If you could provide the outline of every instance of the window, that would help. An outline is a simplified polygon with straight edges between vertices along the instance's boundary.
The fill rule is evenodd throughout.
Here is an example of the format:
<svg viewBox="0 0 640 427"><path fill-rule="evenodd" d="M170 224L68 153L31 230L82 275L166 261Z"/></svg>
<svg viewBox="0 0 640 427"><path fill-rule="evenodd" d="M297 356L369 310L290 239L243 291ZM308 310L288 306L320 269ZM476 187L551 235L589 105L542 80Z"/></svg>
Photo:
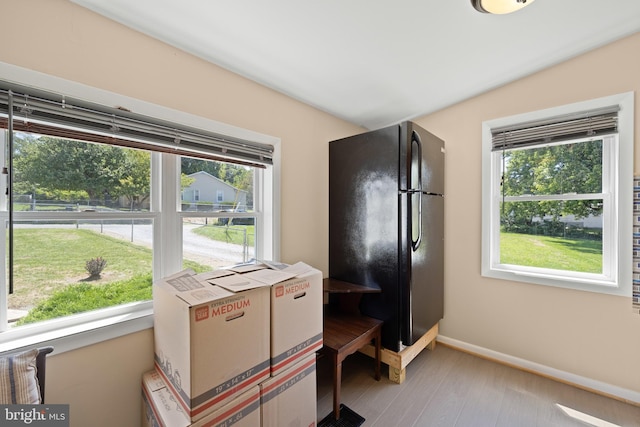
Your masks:
<svg viewBox="0 0 640 427"><path fill-rule="evenodd" d="M633 135L633 94L624 94L483 123L483 213L482 274L489 277L629 296L631 287L631 239Z"/></svg>
<svg viewBox="0 0 640 427"><path fill-rule="evenodd" d="M11 227L2 249L3 253L10 255L10 273L8 303L8 328L24 325L121 304L151 300L153 240L147 231L153 227L155 217L150 214L149 206L151 166L150 152L21 132L14 132L12 160L12 221L7 221ZM7 131L3 131L0 140L3 150L7 147Z"/></svg>
<svg viewBox="0 0 640 427"><path fill-rule="evenodd" d="M93 331L84 335L92 342L130 332L132 319L149 317L152 281L187 267L202 271L254 259L277 259L277 194L274 189L277 167L271 159L277 158L277 140L142 103L136 106L158 114L145 116L7 82L0 82L0 161L7 171L0 179L9 192L0 194L0 218L3 222L0 261L6 274L0 282L0 350L56 339L72 334L78 339L84 331ZM245 206L241 213L214 208L216 193L188 187L195 181L188 175L205 170L213 181L237 190L237 201ZM122 332L105 333L104 326L121 324ZM113 105L136 102L113 95Z"/></svg>
<svg viewBox="0 0 640 427"><path fill-rule="evenodd" d="M249 167L185 158L181 163L181 173L187 185L195 185L195 176L217 185L224 185L233 188L235 197L224 204L223 190L204 192L198 204L182 204L183 244L184 265L194 262L207 266L208 270L236 263L246 262L257 258L259 229L257 218L262 218L261 210L255 208L254 198L247 199L247 195L253 195L255 186L258 181L256 171Z"/></svg>

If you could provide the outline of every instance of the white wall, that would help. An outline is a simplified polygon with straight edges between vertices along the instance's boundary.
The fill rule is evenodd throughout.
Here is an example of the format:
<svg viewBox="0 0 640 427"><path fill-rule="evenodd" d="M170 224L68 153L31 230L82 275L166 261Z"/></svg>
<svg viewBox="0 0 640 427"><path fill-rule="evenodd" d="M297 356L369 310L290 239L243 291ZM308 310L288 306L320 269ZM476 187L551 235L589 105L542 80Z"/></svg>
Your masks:
<svg viewBox="0 0 640 427"><path fill-rule="evenodd" d="M480 275L481 243L481 125L483 121L631 91L635 91L635 172L640 171L640 95L640 34L636 34L523 79L415 121L446 140L446 219L445 316L439 332L444 336L635 392L640 392L640 315L631 312L631 295L627 298L485 278Z"/></svg>

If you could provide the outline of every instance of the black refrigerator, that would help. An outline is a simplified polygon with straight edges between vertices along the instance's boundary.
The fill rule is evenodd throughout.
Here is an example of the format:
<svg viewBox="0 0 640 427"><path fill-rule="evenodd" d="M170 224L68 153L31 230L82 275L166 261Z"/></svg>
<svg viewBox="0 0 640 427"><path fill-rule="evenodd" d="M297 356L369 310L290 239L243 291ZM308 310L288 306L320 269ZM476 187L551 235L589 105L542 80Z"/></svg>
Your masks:
<svg viewBox="0 0 640 427"><path fill-rule="evenodd" d="M444 245L444 141L411 122L404 123L329 142L329 277L378 289L381 293L364 293L358 305L362 314L383 320L382 346L396 352L412 344L429 330L443 317Z"/></svg>

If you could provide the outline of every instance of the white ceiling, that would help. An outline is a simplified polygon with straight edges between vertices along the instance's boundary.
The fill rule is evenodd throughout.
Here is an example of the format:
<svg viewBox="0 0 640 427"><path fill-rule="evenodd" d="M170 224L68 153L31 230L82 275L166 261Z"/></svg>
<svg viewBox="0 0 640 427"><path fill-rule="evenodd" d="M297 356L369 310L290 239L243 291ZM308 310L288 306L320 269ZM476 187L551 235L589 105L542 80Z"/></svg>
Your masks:
<svg viewBox="0 0 640 427"><path fill-rule="evenodd" d="M71 0L76 3L132 28L348 121L373 129L427 114L474 96L640 30L640 0L539 0L522 10L508 15L487 15L475 11L468 0Z"/></svg>

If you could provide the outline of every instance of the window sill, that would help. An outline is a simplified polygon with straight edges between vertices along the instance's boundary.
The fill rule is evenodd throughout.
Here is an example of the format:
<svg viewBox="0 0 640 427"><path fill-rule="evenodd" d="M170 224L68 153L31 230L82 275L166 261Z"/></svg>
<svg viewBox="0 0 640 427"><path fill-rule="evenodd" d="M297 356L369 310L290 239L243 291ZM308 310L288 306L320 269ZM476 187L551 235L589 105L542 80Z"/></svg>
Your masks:
<svg viewBox="0 0 640 427"><path fill-rule="evenodd" d="M508 270L504 269L495 268L482 272L482 276L487 277L534 284L597 293L621 296L630 296L630 286L619 285L613 282L604 280L596 280L588 278L574 277L570 276L566 277L549 275L530 272Z"/></svg>
<svg viewBox="0 0 640 427"><path fill-rule="evenodd" d="M119 312L99 318L95 318L81 323L71 324L48 330L40 327L33 327L30 332L27 326L21 328L0 333L0 353L44 346L53 346L57 354L87 346L147 329L153 328L153 309L151 301L139 304L127 312Z"/></svg>

